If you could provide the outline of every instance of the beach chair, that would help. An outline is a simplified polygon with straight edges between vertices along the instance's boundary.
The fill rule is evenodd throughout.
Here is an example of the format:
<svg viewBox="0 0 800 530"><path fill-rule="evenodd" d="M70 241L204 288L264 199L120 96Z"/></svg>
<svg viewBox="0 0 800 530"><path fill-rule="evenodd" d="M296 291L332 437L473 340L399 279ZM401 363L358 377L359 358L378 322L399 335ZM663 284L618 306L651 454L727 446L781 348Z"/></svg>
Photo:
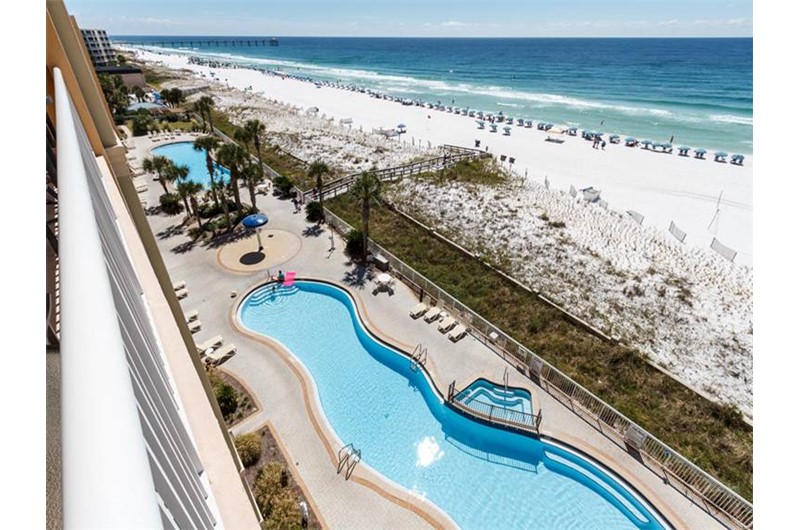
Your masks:
<svg viewBox="0 0 800 530"><path fill-rule="evenodd" d="M147 185L145 184L139 184L135 186L135 191L136 189L137 193L143 193L147 191L148 189Z"/></svg>
<svg viewBox="0 0 800 530"><path fill-rule="evenodd" d="M207 350L218 346L222 344L223 339L220 335L216 335L199 344L195 343L199 353L203 354Z"/></svg>
<svg viewBox="0 0 800 530"><path fill-rule="evenodd" d="M175 291L176 297L180 300L186 298L188 295L188 290L184 288Z"/></svg>
<svg viewBox="0 0 800 530"><path fill-rule="evenodd" d="M186 286L186 282L184 281L180 281L173 284L173 289L176 291L184 289Z"/></svg>
<svg viewBox="0 0 800 530"><path fill-rule="evenodd" d="M442 310L438 307L431 307L428 311L424 316L425 321L430 323L439 318Z"/></svg>
<svg viewBox="0 0 800 530"><path fill-rule="evenodd" d="M463 325L458 325L447 334L447 336L451 341L456 342L462 338L463 338L467 331L467 328Z"/></svg>
<svg viewBox="0 0 800 530"><path fill-rule="evenodd" d="M189 323L188 324L189 329L191 332L193 334L201 330L202 325L200 320L198 319L199 320L194 320Z"/></svg>
<svg viewBox="0 0 800 530"><path fill-rule="evenodd" d="M226 360L235 354L237 348L234 344L230 343L219 348L214 350L204 357L204 361L209 364L217 365L221 364Z"/></svg>
<svg viewBox="0 0 800 530"><path fill-rule="evenodd" d="M411 309L409 314L412 318L416 319L420 317L428 311L428 306L423 303L418 303L415 307Z"/></svg>
<svg viewBox="0 0 800 530"><path fill-rule="evenodd" d="M438 326L438 330L443 333L450 331L457 323L454 317L447 317L440 322Z"/></svg>
<svg viewBox="0 0 800 530"><path fill-rule="evenodd" d="M185 314L185 321L188 323L198 319L199 315L199 314L198 310L193 310Z"/></svg>

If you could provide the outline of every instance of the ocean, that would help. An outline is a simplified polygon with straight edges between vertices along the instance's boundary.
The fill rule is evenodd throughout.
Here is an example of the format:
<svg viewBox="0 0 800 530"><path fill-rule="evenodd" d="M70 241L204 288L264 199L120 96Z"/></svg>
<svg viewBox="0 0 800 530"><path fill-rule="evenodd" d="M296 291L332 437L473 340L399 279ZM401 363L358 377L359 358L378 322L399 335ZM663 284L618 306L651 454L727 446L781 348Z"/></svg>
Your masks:
<svg viewBox="0 0 800 530"><path fill-rule="evenodd" d="M596 39L519 38L499 39L433 38L349 38L279 37L280 46L198 45L196 41L226 37L160 37L115 36L112 41L143 44L164 40L178 43L153 46L211 58L323 80L355 84L400 97L435 102L554 123L661 142L672 140L674 144L752 154L753 106L752 38Z"/></svg>

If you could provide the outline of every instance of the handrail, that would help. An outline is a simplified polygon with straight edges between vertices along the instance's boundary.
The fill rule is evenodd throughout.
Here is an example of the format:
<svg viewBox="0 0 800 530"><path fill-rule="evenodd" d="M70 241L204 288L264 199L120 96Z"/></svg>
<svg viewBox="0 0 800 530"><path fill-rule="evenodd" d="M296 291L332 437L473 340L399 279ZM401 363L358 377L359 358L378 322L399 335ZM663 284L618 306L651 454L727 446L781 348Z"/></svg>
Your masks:
<svg viewBox="0 0 800 530"><path fill-rule="evenodd" d="M73 115L72 103L60 68L53 68L56 106L58 145L60 250L59 258L61 282L61 405L63 508L64 529L121 527L160 528L162 523L145 441L112 291L78 136L79 121Z"/></svg>
<svg viewBox="0 0 800 530"><path fill-rule="evenodd" d="M541 413L535 414L515 410L474 399L466 403L461 398L466 396L467 387L459 391L455 386L454 380L449 387L448 396L448 402L455 407L469 414L493 423L508 426L538 435L538 430L541 420Z"/></svg>
<svg viewBox="0 0 800 530"><path fill-rule="evenodd" d="M352 474L356 466L361 460L361 451L354 446L352 442L340 448L338 452L338 457L337 474L340 474L344 469L345 473L345 480L348 480Z"/></svg>
<svg viewBox="0 0 800 530"><path fill-rule="evenodd" d="M560 401L621 447L630 450L626 444L625 433L630 426L634 426L646 434L642 447L633 448L642 456L642 463L679 489L669 478L675 474L676 481L686 489L688 494L710 511L725 517L740 528L751 529L753 525L753 509L752 504L633 422L628 418L564 374L535 353L495 326L384 248L370 240L368 246L370 253L384 255L397 277L418 292L424 293L454 314L461 314L470 322L469 331L498 355L521 369L541 388ZM346 235L353 228L326 208L325 217L330 227ZM701 492L707 487L714 493L706 495ZM705 485L699 489L696 484Z"/></svg>

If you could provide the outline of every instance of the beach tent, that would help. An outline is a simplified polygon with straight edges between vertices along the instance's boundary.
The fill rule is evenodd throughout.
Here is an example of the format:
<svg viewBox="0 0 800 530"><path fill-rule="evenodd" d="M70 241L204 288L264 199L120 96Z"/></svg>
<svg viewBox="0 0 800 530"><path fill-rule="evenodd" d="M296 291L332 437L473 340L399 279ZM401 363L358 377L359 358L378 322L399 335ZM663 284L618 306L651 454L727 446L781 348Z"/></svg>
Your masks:
<svg viewBox="0 0 800 530"><path fill-rule="evenodd" d="M525 120L522 118L517 118L517 125L520 126L524 126Z"/></svg>
<svg viewBox="0 0 800 530"><path fill-rule="evenodd" d="M678 152L679 156L688 156L688 152L690 149L690 147L684 146L680 146L676 149L678 149Z"/></svg>
<svg viewBox="0 0 800 530"><path fill-rule="evenodd" d="M613 144L618 144L620 141L620 136L615 134L616 135L611 135L609 138L609 142Z"/></svg>
<svg viewBox="0 0 800 530"><path fill-rule="evenodd" d="M731 163L734 164L738 165L742 165L744 160L744 155L740 154L733 154L731 158Z"/></svg>
<svg viewBox="0 0 800 530"><path fill-rule="evenodd" d="M567 134L571 136L576 136L578 128L573 126L567 129Z"/></svg>
<svg viewBox="0 0 800 530"><path fill-rule="evenodd" d="M478 124L478 129L485 129L485 122L482 120L476 120L477 126Z"/></svg>
<svg viewBox="0 0 800 530"><path fill-rule="evenodd" d="M645 140L644 140L640 143L643 145L644 149L649 149L649 146L653 146L654 144L651 140L647 139Z"/></svg>
<svg viewBox="0 0 800 530"><path fill-rule="evenodd" d="M498 125L494 123L492 123L490 124L491 130L491 132L497 132L497 129Z"/></svg>
<svg viewBox="0 0 800 530"><path fill-rule="evenodd" d="M694 149L695 153L695 158L704 159L705 155L707 151L706 150L702 148Z"/></svg>
<svg viewBox="0 0 800 530"><path fill-rule="evenodd" d="M638 142L637 138L631 137L627 137L625 140L625 145L629 147L631 147L635 146Z"/></svg>
<svg viewBox="0 0 800 530"><path fill-rule="evenodd" d="M525 122L525 127L528 128L532 128L533 124L532 120L528 119Z"/></svg>
<svg viewBox="0 0 800 530"><path fill-rule="evenodd" d="M714 160L720 162L725 162L728 155L728 153L723 151L719 151L714 154Z"/></svg>
<svg viewBox="0 0 800 530"><path fill-rule="evenodd" d="M504 135L509 136L510 136L512 128L509 126L505 126L504 128L503 126L504 134Z"/></svg>

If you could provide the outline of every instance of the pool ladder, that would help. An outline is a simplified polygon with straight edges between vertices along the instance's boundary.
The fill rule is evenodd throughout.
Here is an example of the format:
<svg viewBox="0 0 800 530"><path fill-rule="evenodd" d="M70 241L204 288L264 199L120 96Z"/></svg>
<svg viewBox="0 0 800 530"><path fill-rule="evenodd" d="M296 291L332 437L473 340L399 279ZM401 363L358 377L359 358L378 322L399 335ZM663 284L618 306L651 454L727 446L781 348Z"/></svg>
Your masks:
<svg viewBox="0 0 800 530"><path fill-rule="evenodd" d="M427 360L427 348L423 347L422 343L419 343L415 348L414 352L412 353L410 366L412 370L416 371L419 367L425 364Z"/></svg>
<svg viewBox="0 0 800 530"><path fill-rule="evenodd" d="M356 466L361 460L361 451L355 448L353 444L349 443L339 450L338 455L339 462L337 468L337 475L344 471L346 480L350 478Z"/></svg>

